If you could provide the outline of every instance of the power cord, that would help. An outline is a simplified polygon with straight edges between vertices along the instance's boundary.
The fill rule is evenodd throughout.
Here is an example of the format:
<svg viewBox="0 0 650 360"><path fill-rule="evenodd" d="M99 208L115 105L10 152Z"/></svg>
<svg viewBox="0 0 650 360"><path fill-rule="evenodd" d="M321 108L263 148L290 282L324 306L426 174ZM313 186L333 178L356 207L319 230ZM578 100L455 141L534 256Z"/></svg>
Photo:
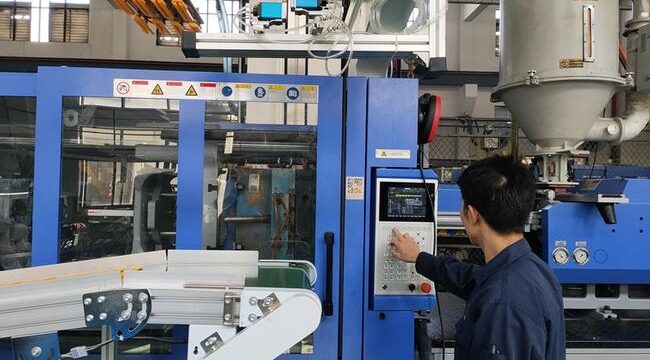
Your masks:
<svg viewBox="0 0 650 360"><path fill-rule="evenodd" d="M445 360L446 356L444 329L441 310L440 302L440 298L439 294L437 290L437 285L438 284L434 283L434 291L436 295L436 306L438 314L439 320L441 338L442 350L442 360ZM435 208L435 203L432 196L427 184L423 166L420 160L418 166L423 184L431 208L433 212ZM417 150L426 159L430 167L430 162L428 156L420 149Z"/></svg>

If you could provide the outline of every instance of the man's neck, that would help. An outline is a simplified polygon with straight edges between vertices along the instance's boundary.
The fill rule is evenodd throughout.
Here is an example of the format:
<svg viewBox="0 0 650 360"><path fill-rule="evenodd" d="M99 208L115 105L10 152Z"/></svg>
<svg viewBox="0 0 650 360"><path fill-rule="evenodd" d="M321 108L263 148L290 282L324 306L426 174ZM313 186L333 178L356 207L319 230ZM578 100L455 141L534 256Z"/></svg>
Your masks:
<svg viewBox="0 0 650 360"><path fill-rule="evenodd" d="M504 250L511 245L515 243L519 240L523 238L523 233L516 233L505 235L494 233L495 234L490 234L485 237L482 242L481 245L484 255L486 264L488 263Z"/></svg>

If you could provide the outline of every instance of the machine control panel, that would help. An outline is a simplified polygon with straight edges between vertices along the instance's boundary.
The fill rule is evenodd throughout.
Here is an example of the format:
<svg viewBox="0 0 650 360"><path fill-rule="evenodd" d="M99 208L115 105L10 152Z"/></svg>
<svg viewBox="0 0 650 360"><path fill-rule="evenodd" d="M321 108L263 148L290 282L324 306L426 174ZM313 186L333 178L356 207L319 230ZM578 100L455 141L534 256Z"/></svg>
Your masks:
<svg viewBox="0 0 650 360"><path fill-rule="evenodd" d="M392 255L390 242L394 239L393 228L398 228L402 233L410 235L418 244L421 250L432 254L435 248L436 234L435 223L437 203L437 181L432 179L426 179L426 189L421 178L408 179L390 178L378 178L376 182L376 200L375 233L374 295L432 295L433 283L417 273L415 269L415 264L408 264L399 260Z"/></svg>

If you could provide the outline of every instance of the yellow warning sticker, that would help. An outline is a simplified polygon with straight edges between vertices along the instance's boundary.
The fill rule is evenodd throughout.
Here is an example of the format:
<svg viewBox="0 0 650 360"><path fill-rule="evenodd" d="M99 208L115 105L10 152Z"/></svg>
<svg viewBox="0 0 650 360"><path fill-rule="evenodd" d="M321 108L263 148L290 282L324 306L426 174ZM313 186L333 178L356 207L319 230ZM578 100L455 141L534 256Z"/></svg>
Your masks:
<svg viewBox="0 0 650 360"><path fill-rule="evenodd" d="M269 85L269 90L272 91L281 91L285 89L285 86L281 85Z"/></svg>
<svg viewBox="0 0 650 360"><path fill-rule="evenodd" d="M235 88L236 87L238 89L250 89L252 88L252 84L236 84Z"/></svg>
<svg viewBox="0 0 650 360"><path fill-rule="evenodd" d="M164 95L163 91L159 84L158 85L157 83L152 92L152 95Z"/></svg>
<svg viewBox="0 0 650 360"><path fill-rule="evenodd" d="M191 85L188 89L185 95L188 96L192 96L194 97L198 95L193 85Z"/></svg>
<svg viewBox="0 0 650 360"><path fill-rule="evenodd" d="M317 91L318 87L313 85L305 85L301 87L301 90L304 91L309 92L313 92Z"/></svg>
<svg viewBox="0 0 650 360"><path fill-rule="evenodd" d="M375 154L375 158L380 159L411 159L411 151L406 149L376 149Z"/></svg>

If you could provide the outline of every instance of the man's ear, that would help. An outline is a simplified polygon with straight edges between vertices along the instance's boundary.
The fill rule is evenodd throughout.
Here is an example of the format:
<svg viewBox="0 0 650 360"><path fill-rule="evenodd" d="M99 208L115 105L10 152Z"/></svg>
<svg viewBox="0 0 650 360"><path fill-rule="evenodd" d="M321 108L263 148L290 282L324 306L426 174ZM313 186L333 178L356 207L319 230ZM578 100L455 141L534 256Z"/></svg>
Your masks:
<svg viewBox="0 0 650 360"><path fill-rule="evenodd" d="M467 213L466 212L467 217L472 224L477 224L480 220L481 216L477 210L471 205L467 205L466 209Z"/></svg>

